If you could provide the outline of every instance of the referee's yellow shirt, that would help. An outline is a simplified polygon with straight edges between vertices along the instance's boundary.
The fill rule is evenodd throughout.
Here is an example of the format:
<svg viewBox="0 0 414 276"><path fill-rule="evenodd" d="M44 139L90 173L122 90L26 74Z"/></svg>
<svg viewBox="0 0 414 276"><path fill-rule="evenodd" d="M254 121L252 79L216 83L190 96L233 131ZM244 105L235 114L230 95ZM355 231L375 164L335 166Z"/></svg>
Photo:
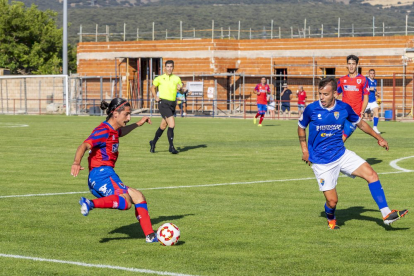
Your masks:
<svg viewBox="0 0 414 276"><path fill-rule="evenodd" d="M177 76L172 74L170 75L164 74L157 77L153 80L153 85L157 87L158 87L159 94L159 98L162 99L170 101L174 101L176 100L177 90L177 86L178 84L182 85L181 79Z"/></svg>

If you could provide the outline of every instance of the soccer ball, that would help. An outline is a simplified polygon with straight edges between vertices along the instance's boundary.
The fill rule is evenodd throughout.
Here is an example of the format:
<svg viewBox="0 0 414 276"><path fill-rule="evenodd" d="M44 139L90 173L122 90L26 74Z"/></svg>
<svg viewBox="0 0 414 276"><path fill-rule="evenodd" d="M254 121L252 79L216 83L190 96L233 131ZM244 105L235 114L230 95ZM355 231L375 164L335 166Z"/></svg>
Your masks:
<svg viewBox="0 0 414 276"><path fill-rule="evenodd" d="M167 246L171 246L177 243L180 237L180 232L179 228L175 225L171 223L165 223L158 228L157 232L157 236L158 240L162 245Z"/></svg>

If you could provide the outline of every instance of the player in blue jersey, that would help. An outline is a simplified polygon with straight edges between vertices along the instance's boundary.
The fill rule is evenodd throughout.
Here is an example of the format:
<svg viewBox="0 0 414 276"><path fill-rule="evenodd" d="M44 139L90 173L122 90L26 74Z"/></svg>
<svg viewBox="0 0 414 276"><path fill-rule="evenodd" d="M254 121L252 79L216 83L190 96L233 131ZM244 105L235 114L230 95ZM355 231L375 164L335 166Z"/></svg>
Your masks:
<svg viewBox="0 0 414 276"><path fill-rule="evenodd" d="M130 119L131 109L129 102L124 99L118 98L114 98L109 104L102 100L101 109L107 110L106 121L102 122L82 144L77 149L71 169L71 175L76 177L83 168L80 164L85 152L89 150L89 159L88 157L89 168L88 185L91 192L97 198L92 200L82 197L79 202L81 206L81 213L86 217L91 210L98 208L106 208L122 210L126 210L134 206L135 212L135 216L138 220L146 238L146 242L158 242L157 238L152 226L145 197L141 192L124 184L114 170L115 164L118 158L119 138L126 135L136 128L141 126L146 123L152 124L148 117L144 117L136 123L126 126Z"/></svg>
<svg viewBox="0 0 414 276"><path fill-rule="evenodd" d="M307 106L298 123L298 134L302 150L302 160L311 165L319 185L319 189L323 192L326 199L325 207L325 211L328 221L328 225L330 229L340 229L336 223L335 211L338 200L338 196L336 190L337 181L340 173L341 172L353 178L357 176L366 180L373 198L381 211L384 223L388 225L401 218L407 214L408 210L392 210L388 207L383 189L377 174L367 162L353 152L345 148L342 138L342 134L345 122L347 120L354 125L358 126L362 131L372 136L378 140L378 144L388 150L388 142L378 134L374 132L372 128L355 113L349 104L343 102L334 98L337 96L337 83L334 78L324 78L319 84L319 100ZM309 127L309 141L306 145L306 128Z"/></svg>
<svg viewBox="0 0 414 276"><path fill-rule="evenodd" d="M377 80L375 80L375 70L370 68L369 73L369 77L367 77L367 81L370 93L369 96L368 104L365 110L365 113L372 113L373 115L373 129L376 133L380 134L381 133L378 129L377 127L379 120L379 104L378 106L376 97L378 97L377 90Z"/></svg>

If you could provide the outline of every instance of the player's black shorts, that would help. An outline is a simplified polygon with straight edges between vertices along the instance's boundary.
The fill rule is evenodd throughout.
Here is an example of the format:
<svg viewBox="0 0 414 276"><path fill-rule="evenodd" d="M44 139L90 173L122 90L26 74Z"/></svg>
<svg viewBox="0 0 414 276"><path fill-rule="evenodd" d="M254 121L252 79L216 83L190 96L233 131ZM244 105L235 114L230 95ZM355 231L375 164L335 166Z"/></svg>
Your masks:
<svg viewBox="0 0 414 276"><path fill-rule="evenodd" d="M170 101L162 99L159 102L159 110L161 114L162 118L166 119L174 115L175 113L176 105L176 101Z"/></svg>

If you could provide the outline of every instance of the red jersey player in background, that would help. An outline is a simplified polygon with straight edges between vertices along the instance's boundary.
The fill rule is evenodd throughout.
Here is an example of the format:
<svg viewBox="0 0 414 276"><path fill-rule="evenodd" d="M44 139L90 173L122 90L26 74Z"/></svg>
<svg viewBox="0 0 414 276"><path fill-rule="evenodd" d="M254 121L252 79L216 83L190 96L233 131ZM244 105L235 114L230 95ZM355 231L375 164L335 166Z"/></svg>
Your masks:
<svg viewBox="0 0 414 276"><path fill-rule="evenodd" d="M362 117L366 108L368 104L369 94L369 89L367 81L365 77L358 73L358 66L359 58L354 55L349 55L347 58L347 67L349 74L340 78L337 85L337 90L338 94L342 94L342 101L349 104L351 106L355 113ZM342 137L344 142L352 135L356 128L353 124L348 121L345 121L344 129Z"/></svg>
<svg viewBox="0 0 414 276"><path fill-rule="evenodd" d="M299 117L301 116L305 108L305 101L307 97L306 93L303 89L303 86L299 86L299 88L296 93L296 95L298 99L298 113Z"/></svg>
<svg viewBox="0 0 414 276"><path fill-rule="evenodd" d="M88 160L89 168L88 185L91 192L97 199L90 200L82 197L79 202L81 206L81 213L86 217L93 208L107 208L123 210L130 209L134 203L135 209L135 214L146 237L146 242L158 242L151 223L146 200L143 194L139 191L124 185L113 169L118 157L119 137L123 137L136 128L146 123L152 124L148 117L144 117L137 123L125 126L130 120L131 108L129 103L124 99L118 98L114 98L109 104L102 100L101 109L107 110L107 116L106 120L93 130L92 134L79 146L76 152L74 162L71 168L71 173L75 178L83 168L81 165L81 160L85 152L89 150L89 156Z"/></svg>
<svg viewBox="0 0 414 276"><path fill-rule="evenodd" d="M269 92L270 94L270 89L269 85L268 85L265 77L261 77L261 83L256 85L253 92L255 94L257 94L257 103L258 111L254 118L254 124L256 124L256 120L260 115L259 127L263 126L262 125L262 122L267 111L267 98Z"/></svg>

